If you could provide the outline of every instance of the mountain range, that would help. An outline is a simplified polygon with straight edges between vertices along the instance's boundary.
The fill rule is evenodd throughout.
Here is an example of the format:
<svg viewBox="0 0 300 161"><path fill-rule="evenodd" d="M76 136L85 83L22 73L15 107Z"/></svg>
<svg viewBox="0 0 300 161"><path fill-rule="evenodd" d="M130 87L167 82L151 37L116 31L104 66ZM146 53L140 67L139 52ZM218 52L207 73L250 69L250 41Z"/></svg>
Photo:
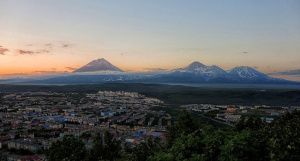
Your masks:
<svg viewBox="0 0 300 161"><path fill-rule="evenodd" d="M290 83L290 81L285 80L271 77L261 72L260 72L253 68L245 66L239 66L227 71L219 67L214 65L210 66L207 66L199 62L194 62L187 66L188 67L172 70L171 72L158 75L151 80L158 82L185 83L248 83L270 84L268 83L274 84Z"/></svg>
<svg viewBox="0 0 300 161"><path fill-rule="evenodd" d="M115 82L129 82L162 83L237 83L241 84L245 83L250 84L292 84L297 83L290 81L271 77L253 68L245 66L239 66L227 71L219 67L214 65L208 66L196 61L187 66L183 68L175 69L168 71L156 73L155 72L147 73L134 73L126 72L115 66L103 58L101 59L94 60L89 63L70 73L65 75L55 77L36 80L23 80L23 83L44 84L81 84L92 83Z"/></svg>

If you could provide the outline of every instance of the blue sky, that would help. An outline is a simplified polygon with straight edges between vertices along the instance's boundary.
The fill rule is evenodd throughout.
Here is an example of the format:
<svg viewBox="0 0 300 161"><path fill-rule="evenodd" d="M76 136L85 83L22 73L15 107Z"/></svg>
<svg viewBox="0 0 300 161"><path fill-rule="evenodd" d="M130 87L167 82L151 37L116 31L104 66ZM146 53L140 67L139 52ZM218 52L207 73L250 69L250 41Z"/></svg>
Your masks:
<svg viewBox="0 0 300 161"><path fill-rule="evenodd" d="M154 68L162 68L167 69L184 66L193 61L199 61L209 65L215 64L227 69L241 65L245 65L255 67L264 72L270 72L295 69L299 69L300 53L300 0L251 0L247 1L239 0L157 0L55 0L0 0L0 45L2 49L9 49L4 54L0 54L0 73L7 74L4 70L11 73L22 72L33 72L37 69L46 71L53 70L62 71L67 67L78 67L94 59L103 57L124 69L130 71L136 71ZM36 51L45 51L45 44L51 44L51 51L49 48L46 53ZM19 50L34 51L29 54L20 54ZM64 44L69 44L66 48L59 47Z"/></svg>

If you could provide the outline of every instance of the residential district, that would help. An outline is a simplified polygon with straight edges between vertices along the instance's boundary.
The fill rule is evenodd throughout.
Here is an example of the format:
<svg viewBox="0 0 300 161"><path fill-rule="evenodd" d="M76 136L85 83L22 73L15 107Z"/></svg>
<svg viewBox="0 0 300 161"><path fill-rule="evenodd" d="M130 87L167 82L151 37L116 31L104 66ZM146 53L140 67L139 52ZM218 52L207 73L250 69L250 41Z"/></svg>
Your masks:
<svg viewBox="0 0 300 161"><path fill-rule="evenodd" d="M96 133L102 133L106 130L125 145L134 146L144 141L149 137L159 138L162 142L166 142L167 131L167 127L172 125L173 116L162 110L156 110L167 105L159 99L147 97L138 93L119 91L114 92L110 91L100 91L96 93L91 94L71 93L36 92L14 93L6 93L1 95L0 114L0 153L5 155L9 161L41 161L46 159L41 151L47 150L53 143L67 135L73 135L81 138L84 142L87 148L91 148L93 139L91 136ZM255 113L261 116L261 118L267 122L271 122L276 117L290 110L299 109L299 107L286 107L252 106L219 105L203 104L192 104L190 105L182 105L181 108L192 111L205 117L231 125L238 121L244 115ZM21 152L31 152L26 155Z"/></svg>

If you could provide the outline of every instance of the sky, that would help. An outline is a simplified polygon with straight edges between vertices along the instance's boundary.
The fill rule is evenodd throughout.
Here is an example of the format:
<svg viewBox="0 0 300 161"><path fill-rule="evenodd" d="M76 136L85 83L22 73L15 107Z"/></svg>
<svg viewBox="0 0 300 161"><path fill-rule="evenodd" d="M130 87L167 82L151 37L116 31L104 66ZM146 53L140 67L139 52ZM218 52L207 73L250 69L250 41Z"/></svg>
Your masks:
<svg viewBox="0 0 300 161"><path fill-rule="evenodd" d="M0 76L24 74L62 73L69 72L95 59L104 58L126 71L139 71L162 70L183 67L194 61L198 61L208 65L217 65L227 70L236 66L250 66L267 73L300 69L300 0L251 0L247 1L237 0L113 0L0 0Z"/></svg>

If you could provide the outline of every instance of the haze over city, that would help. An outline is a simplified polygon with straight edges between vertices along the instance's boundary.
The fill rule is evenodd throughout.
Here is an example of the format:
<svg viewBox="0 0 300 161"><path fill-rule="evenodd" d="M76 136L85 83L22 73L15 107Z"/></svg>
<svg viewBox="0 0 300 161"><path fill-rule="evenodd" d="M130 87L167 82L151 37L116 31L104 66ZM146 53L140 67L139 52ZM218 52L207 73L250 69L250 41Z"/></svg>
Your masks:
<svg viewBox="0 0 300 161"><path fill-rule="evenodd" d="M227 70L237 66L250 66L266 73L280 72L300 69L299 63L300 59L300 2L296 0L274 0L232 1L228 2L191 0L187 3L179 0L151 1L130 0L118 1L107 0L97 1L84 1L76 0L72 1L50 0L43 1L35 0L18 1L14 0L0 0L0 77L30 74L49 74L70 72L82 66L95 59L105 58L127 72L167 70L184 67L194 61L210 65L217 65ZM299 72L292 75L282 73L278 76L292 80L299 80Z"/></svg>

